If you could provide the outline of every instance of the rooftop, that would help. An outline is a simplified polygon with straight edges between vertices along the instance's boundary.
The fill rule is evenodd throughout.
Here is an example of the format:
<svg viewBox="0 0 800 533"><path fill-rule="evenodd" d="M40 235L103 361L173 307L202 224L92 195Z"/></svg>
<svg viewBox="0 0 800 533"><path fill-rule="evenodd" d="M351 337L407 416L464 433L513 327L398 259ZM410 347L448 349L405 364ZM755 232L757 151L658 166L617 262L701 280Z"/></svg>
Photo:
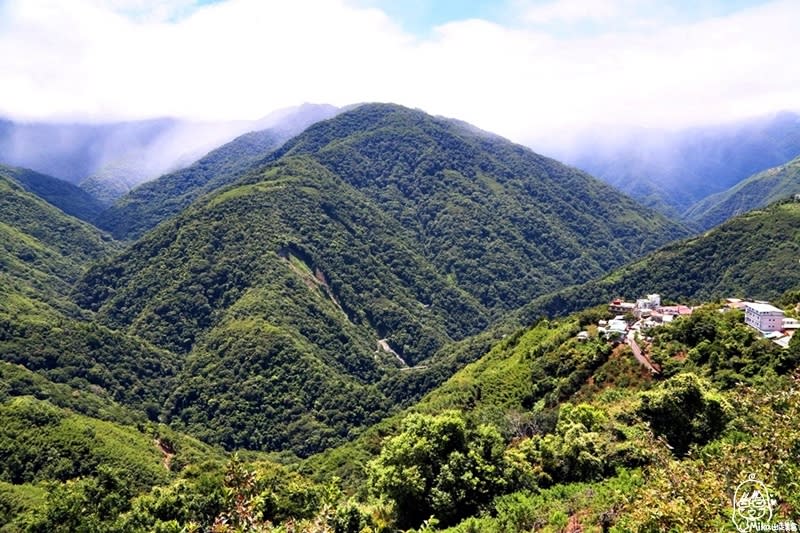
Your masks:
<svg viewBox="0 0 800 533"><path fill-rule="evenodd" d="M783 312L782 310L770 304L761 302L747 302L746 307L750 308L759 313L777 312L782 314Z"/></svg>

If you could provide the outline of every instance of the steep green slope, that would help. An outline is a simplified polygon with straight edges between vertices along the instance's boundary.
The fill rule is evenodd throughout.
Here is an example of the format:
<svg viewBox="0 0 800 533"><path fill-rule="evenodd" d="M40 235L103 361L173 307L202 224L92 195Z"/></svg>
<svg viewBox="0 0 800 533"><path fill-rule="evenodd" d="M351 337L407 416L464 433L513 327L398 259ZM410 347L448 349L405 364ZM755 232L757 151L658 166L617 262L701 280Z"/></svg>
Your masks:
<svg viewBox="0 0 800 533"><path fill-rule="evenodd" d="M48 401L55 406L97 419L114 422L125 425L133 425L143 422L147 419L143 413L123 406L109 399L90 391L77 389L65 384L52 382L45 377L21 365L0 361L0 403L15 397L26 396Z"/></svg>
<svg viewBox="0 0 800 533"><path fill-rule="evenodd" d="M171 380L178 368L178 358L172 354L124 334L93 323L85 311L76 306L69 297L75 282L84 272L89 263L116 251L117 247L110 238L93 227L69 216L25 190L15 182L0 176L0 360L22 365L57 383L70 384L76 391L91 392L135 408L153 418L157 417L169 392Z"/></svg>
<svg viewBox="0 0 800 533"><path fill-rule="evenodd" d="M161 350L130 336L89 322L58 316L37 315L33 317L6 316L0 315L0 359L23 366L56 383L68 384L77 391L89 392L110 399L137 410L154 420L158 417L173 385L173 380L180 366L180 358L169 352Z"/></svg>
<svg viewBox="0 0 800 533"><path fill-rule="evenodd" d="M175 219L151 232L119 256L89 270L75 296L86 307L99 310L99 317L115 327L124 327L162 346L188 353L199 334L222 322L227 313L245 309L241 314L269 313L271 319L305 328L304 335L321 342L326 320L345 333L357 326L368 327L371 334L388 338L389 344L413 362L453 337L461 338L487 324L477 303L432 269L404 238L403 228L357 192L311 159L289 158L259 174L257 182L237 186L207 197ZM320 327L306 327L305 319L320 323ZM248 294L248 290L260 290L264 294Z"/></svg>
<svg viewBox="0 0 800 533"><path fill-rule="evenodd" d="M166 480L167 472L162 465L162 455L148 436L117 425L70 413L46 402L23 396L11 399L0 405L0 425L3 429L0 438L0 453L1 461L0 480L16 484L51 479L64 481L76 477L95 474L99 464L107 464L122 468L124 463L136 461L131 465L125 465L139 487L155 484Z"/></svg>
<svg viewBox="0 0 800 533"><path fill-rule="evenodd" d="M398 430L401 420L410 413L439 414L449 409L457 409L468 413L473 420L504 426L506 415L513 411L520 412L531 409L538 403L550 409L576 392L587 377L609 357L609 351L601 342L579 345L573 338L579 330L580 318L576 316L557 322L544 321L528 328L518 329L511 335L494 343L478 360L465 366L415 404L370 428L355 441L309 458L302 467L303 472L323 478L327 475L339 475L352 490L363 489L366 462L379 452L382 439ZM545 412L543 420L552 415Z"/></svg>
<svg viewBox="0 0 800 533"><path fill-rule="evenodd" d="M258 160L280 145L284 138L269 129L243 135L210 153L192 165L139 186L102 213L97 224L119 239L131 239L139 236L159 223L183 210L202 194L231 183L237 179Z"/></svg>
<svg viewBox="0 0 800 533"><path fill-rule="evenodd" d="M403 237L403 228L335 176L309 159L288 158L263 173L261 182L230 188L201 200L177 218L158 227L118 257L90 271L76 294L82 305L97 309L100 320L177 352L189 354L169 415L190 429L226 445L278 449L290 443L294 450L303 453L344 439L352 428L378 419L389 407L375 386L387 370L404 364L399 357L412 364L455 337L463 337L484 327L487 322L479 305L429 266ZM384 339L400 356L378 349L378 339Z"/></svg>
<svg viewBox="0 0 800 533"><path fill-rule="evenodd" d="M121 513L129 509L135 497L158 485L164 485L182 477L198 477L190 471L203 464L199 472L216 470L224 457L220 451L164 427L139 424L135 427L89 417L30 396L19 395L13 392L7 396L0 396L0 531L68 531L91 530L108 531L97 522L117 519ZM71 402L72 406L81 405L79 400ZM112 411L121 409L111 406Z"/></svg>
<svg viewBox="0 0 800 533"><path fill-rule="evenodd" d="M771 300L788 290L800 287L800 202L787 201L741 215L697 237L669 245L641 260L622 267L604 278L541 297L533 301L519 313L520 320L531 320L536 317L561 315L620 296L632 298L655 292L661 294L663 299L678 301L699 301L730 297Z"/></svg>
<svg viewBox="0 0 800 533"><path fill-rule="evenodd" d="M798 503L789 472L797 472L800 466L792 450L798 430L783 413L799 409L796 378L791 374L800 362L800 342L784 350L744 324L742 312L720 313L717 306L705 306L690 316L648 332L651 342L642 343L651 358L662 366L662 374L654 376L639 366L627 345L616 346L597 337L591 325L610 315L601 306L559 321L542 321L503 340L479 360L467 366L417 404L369 429L355 441L305 460L300 470L319 479L340 475L362 503L363 520L374 519L386 497L393 501L395 525L410 527L435 514L441 527L473 515L457 531L526 531L547 526L560 531L569 522L594 531L619 523L621 531L680 529L705 530L727 516L730 486L739 482L717 478L725 471L738 480L755 468L783 497L782 516L792 516ZM706 495L723 504L707 507L697 505L694 499ZM662 500L665 489L681 494L680 503ZM575 333L587 326L592 333L587 341L576 340ZM681 476L706 469L715 473L701 479ZM758 459L742 465L749 455Z"/></svg>
<svg viewBox="0 0 800 533"><path fill-rule="evenodd" d="M101 258L115 249L111 239L90 225L68 216L53 206L23 189L18 183L0 175L0 275L4 281L0 286L0 290L6 293L8 298L0 302L0 307L7 312L24 310L11 301L11 294L24 294L45 303L62 307L69 307L64 297L69 293L71 284L82 274L85 265L89 262Z"/></svg>
<svg viewBox="0 0 800 533"><path fill-rule="evenodd" d="M45 200L67 214L88 222L94 222L104 207L98 200L80 188L62 180L27 169L0 165L0 176L16 181L26 190Z"/></svg>
<svg viewBox="0 0 800 533"><path fill-rule="evenodd" d="M791 197L796 194L800 193L800 156L784 165L769 169L754 175L739 183L727 191L710 196L693 205L685 214L685 218L704 230L717 225L732 217L754 209L764 207L776 201Z"/></svg>
<svg viewBox="0 0 800 533"><path fill-rule="evenodd" d="M371 199L406 228L422 246L426 257L440 270L494 311L514 309L536 296L582 279L590 279L684 234L685 230L639 205L586 174L459 122L440 119L395 105L375 104L361 106L332 120L318 123L277 151L275 155L309 154Z"/></svg>
<svg viewBox="0 0 800 533"><path fill-rule="evenodd" d="M78 416L29 397L15 397L0 403L0 522L10 531L27 527L35 531L166 531L233 528L264 531L392 531L416 526L425 531L484 532L579 529L593 531L730 530L730 491L750 473L766 483L775 501L771 522L792 520L800 506L794 481L800 473L797 453L800 394L794 370L800 362L800 342L781 349L744 324L742 312L720 313L717 306L705 306L690 316L649 332L648 353L664 367L657 377L641 369L626 346L615 347L592 334L587 341L577 341L575 332L608 315L599 307L560 321L542 321L499 342L484 358L465 368L412 409L375 426L354 442L305 462L300 468L321 478L316 482L252 454L234 457L222 468L218 452L161 426L143 431ZM346 475L343 493L333 473Z"/></svg>

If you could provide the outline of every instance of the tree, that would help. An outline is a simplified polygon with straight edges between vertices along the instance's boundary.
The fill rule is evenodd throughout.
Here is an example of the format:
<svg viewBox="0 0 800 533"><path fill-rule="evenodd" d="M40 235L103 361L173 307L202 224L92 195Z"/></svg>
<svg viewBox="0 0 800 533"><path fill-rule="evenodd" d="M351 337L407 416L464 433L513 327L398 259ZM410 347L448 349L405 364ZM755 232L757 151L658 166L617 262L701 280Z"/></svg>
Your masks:
<svg viewBox="0 0 800 533"><path fill-rule="evenodd" d="M511 461L506 458L504 441L496 429L483 425L473 429L468 428L463 418L455 411L436 416L414 414L404 419L402 433L391 438L385 443L380 456L369 464L371 489L376 493L394 502L399 526L403 528L414 527L431 516L436 516L443 525L452 524L476 512L498 495L512 488L517 477Z"/></svg>
<svg viewBox="0 0 800 533"><path fill-rule="evenodd" d="M676 455L681 456L686 454L691 444L705 444L720 434L732 417L732 409L726 399L705 380L692 373L683 373L667 380L658 389L641 394L641 403L637 411L642 418L650 423L651 428L658 434L664 436Z"/></svg>

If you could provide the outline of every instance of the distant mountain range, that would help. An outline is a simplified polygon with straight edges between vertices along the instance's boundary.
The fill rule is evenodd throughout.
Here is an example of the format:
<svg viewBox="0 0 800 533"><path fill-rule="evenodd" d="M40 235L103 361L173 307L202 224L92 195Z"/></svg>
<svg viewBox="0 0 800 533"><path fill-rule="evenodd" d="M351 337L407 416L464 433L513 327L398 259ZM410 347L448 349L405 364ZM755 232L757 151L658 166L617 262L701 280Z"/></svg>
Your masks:
<svg viewBox="0 0 800 533"><path fill-rule="evenodd" d="M774 202L792 197L800 192L800 156L787 163L758 173L738 183L726 191L709 196L693 205L686 213L687 220L704 230L717 225L734 216L742 214L754 209L763 207Z"/></svg>
<svg viewBox="0 0 800 533"><path fill-rule="evenodd" d="M298 124L314 122L308 115L315 116L317 120L331 116L336 110L331 106L307 105L281 110L256 121L194 122L169 118L105 124L55 123L40 122L30 123L0 120L0 163L27 168L62 179L83 188L105 204L109 204L138 185L168 172L187 166L211 150L244 133L272 128L299 132Z"/></svg>
<svg viewBox="0 0 800 533"><path fill-rule="evenodd" d="M618 132L611 128L591 132L566 141L541 143L540 150L584 170L629 194L643 204L680 217L697 218L692 214L703 208L692 210L692 206L710 196L727 190L753 174L784 164L800 155L800 115L784 112L772 116L715 126L707 126L675 131L637 130Z"/></svg>

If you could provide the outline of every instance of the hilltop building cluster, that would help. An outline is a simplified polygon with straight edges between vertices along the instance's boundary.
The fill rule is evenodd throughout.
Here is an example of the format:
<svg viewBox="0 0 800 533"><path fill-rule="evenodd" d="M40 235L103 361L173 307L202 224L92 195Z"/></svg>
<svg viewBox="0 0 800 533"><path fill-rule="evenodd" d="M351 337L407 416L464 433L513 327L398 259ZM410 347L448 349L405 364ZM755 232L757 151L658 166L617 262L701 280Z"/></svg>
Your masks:
<svg viewBox="0 0 800 533"><path fill-rule="evenodd" d="M643 298L638 299L634 302L628 302L621 299L613 299L608 306L609 311L616 316L610 320L601 320L598 324L598 333L608 340L620 340L632 333L645 330L665 323L669 323L677 317L691 315L693 309L685 305L662 305L660 294L650 294ZM588 333L582 331L578 338L588 338Z"/></svg>
<svg viewBox="0 0 800 533"><path fill-rule="evenodd" d="M693 308L682 304L672 305L662 305L660 294L650 294L643 298L638 299L634 302L629 302L622 299L614 299L608 305L608 310L615 315L615 319L599 322L598 333L610 340L622 340L631 332L642 331L671 321L678 317L692 315ZM800 327L800 320L785 316L784 311L765 301L747 301L736 298L727 298L721 311L736 309L741 310L745 313L745 323L758 331L766 338L785 348L789 345L791 338ZM581 332L580 338L588 338L587 332Z"/></svg>
<svg viewBox="0 0 800 533"><path fill-rule="evenodd" d="M622 299L614 299L608 305L608 310L616 316L610 320L600 320L597 325L597 333L599 337L616 343L623 342L629 345L637 361L655 375L661 372L661 368L651 360L637 342L638 334L660 325L671 322L678 317L692 315L694 308L684 305L662 305L660 294L650 294L643 298L638 299L634 302L627 302ZM786 317L783 311L767 302L757 301L746 301L735 298L727 298L720 312L736 309L744 311L746 324L757 330L767 339L771 340L783 348L787 348L792 337L800 327L800 321L794 318ZM588 331L581 331L577 336L578 340L585 341L591 337ZM649 342L650 338L645 336L640 339Z"/></svg>
<svg viewBox="0 0 800 533"><path fill-rule="evenodd" d="M620 314L624 317L625 315L630 314L637 321L641 322L640 326L644 329L657 325L670 322L677 317L691 315L693 310L692 308L685 305L662 305L660 294L650 294L643 298L637 299L636 302L627 302L621 299L616 299L609 303L609 311L615 314Z"/></svg>

